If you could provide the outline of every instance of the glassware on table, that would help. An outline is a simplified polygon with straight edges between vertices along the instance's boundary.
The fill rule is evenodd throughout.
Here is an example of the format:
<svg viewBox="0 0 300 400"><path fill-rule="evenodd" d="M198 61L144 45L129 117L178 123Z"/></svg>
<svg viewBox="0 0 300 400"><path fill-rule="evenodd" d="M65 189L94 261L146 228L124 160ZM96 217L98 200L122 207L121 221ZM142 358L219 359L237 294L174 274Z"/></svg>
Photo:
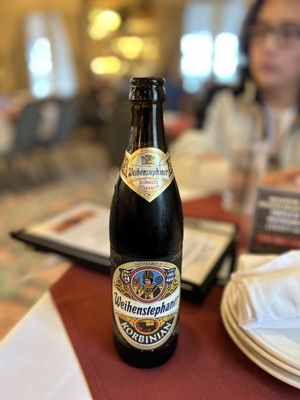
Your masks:
<svg viewBox="0 0 300 400"><path fill-rule="evenodd" d="M222 198L222 208L228 211L236 212L246 214L252 214L256 194L256 190L260 183L266 171L267 163L267 155L268 153L267 142L263 141L257 141L247 146L241 145L234 145L228 155L230 164L230 181L228 189L224 191Z"/></svg>

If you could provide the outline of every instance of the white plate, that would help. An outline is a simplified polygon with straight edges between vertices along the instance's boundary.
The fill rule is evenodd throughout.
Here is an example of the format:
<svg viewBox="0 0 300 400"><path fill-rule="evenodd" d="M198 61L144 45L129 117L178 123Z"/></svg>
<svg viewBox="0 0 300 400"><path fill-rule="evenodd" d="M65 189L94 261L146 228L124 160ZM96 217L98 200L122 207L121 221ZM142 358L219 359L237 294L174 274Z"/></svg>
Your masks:
<svg viewBox="0 0 300 400"><path fill-rule="evenodd" d="M235 343L245 355L257 365L271 375L280 380L296 388L300 389L300 378L281 369L262 357L244 344L244 343L240 338L235 332L230 323L227 317L226 311L226 307L224 307L224 301L222 301L221 306L221 315L225 328L229 335Z"/></svg>
<svg viewBox="0 0 300 400"><path fill-rule="evenodd" d="M300 370L293 367L287 364L275 357L271 354L255 343L247 333L247 332L239 327L237 321L236 317L227 299L228 298L225 294L223 304L223 308L226 315L226 318L232 329L241 342L252 351L260 356L268 362L285 371L293 375L294 375L300 379Z"/></svg>
<svg viewBox="0 0 300 400"><path fill-rule="evenodd" d="M296 329L261 329L243 330L252 340L254 342L264 350L279 360L295 369L300 370L300 328ZM236 322L237 320L236 313L231 300L233 298L232 289L233 285L229 283L224 292L224 298L227 305L230 305L230 309L234 316Z"/></svg>

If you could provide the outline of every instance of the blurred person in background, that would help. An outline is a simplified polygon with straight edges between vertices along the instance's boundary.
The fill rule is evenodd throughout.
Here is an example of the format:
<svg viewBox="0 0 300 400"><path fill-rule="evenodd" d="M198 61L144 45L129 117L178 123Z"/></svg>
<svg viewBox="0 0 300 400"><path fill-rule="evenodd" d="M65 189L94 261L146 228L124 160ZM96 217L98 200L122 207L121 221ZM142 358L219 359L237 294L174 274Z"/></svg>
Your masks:
<svg viewBox="0 0 300 400"><path fill-rule="evenodd" d="M199 135L199 131L184 135L173 146L174 158L184 176L189 176L188 169L192 170L196 180L195 174L201 174L203 164L209 159L213 159L218 155L227 157L232 150L233 146L249 146L256 141L265 141L267 145L267 155L270 168L281 168L293 166L300 167L300 0L256 0L249 9L244 22L240 39L240 50L244 62L241 71L239 84L235 87L210 87L202 107L198 112L198 126L203 132ZM188 162L184 163L183 158L188 155Z"/></svg>

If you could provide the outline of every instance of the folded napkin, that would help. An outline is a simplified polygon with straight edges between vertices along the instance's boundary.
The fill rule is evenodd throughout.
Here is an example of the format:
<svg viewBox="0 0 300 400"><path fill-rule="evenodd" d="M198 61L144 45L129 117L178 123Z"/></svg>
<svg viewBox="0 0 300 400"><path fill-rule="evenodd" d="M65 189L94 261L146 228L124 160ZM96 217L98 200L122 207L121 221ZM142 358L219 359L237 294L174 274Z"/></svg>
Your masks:
<svg viewBox="0 0 300 400"><path fill-rule="evenodd" d="M279 256L274 256L242 255L240 258L237 272L233 273L231 278L232 286L232 292L231 301L238 318L238 322L241 327L245 329L260 328L273 328L277 329L300 328L300 251L293 250Z"/></svg>

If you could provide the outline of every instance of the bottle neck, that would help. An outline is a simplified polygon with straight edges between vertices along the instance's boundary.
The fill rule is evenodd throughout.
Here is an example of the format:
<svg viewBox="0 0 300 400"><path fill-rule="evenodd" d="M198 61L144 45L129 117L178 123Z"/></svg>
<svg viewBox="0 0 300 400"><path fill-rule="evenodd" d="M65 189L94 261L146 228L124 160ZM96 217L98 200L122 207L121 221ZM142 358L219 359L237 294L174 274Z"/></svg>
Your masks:
<svg viewBox="0 0 300 400"><path fill-rule="evenodd" d="M167 152L168 148L164 132L163 115L163 110L162 103L158 102L159 103L132 103L131 108L132 113L131 130L130 142L127 150L131 153L140 148L149 147L153 147L158 148L164 152Z"/></svg>

